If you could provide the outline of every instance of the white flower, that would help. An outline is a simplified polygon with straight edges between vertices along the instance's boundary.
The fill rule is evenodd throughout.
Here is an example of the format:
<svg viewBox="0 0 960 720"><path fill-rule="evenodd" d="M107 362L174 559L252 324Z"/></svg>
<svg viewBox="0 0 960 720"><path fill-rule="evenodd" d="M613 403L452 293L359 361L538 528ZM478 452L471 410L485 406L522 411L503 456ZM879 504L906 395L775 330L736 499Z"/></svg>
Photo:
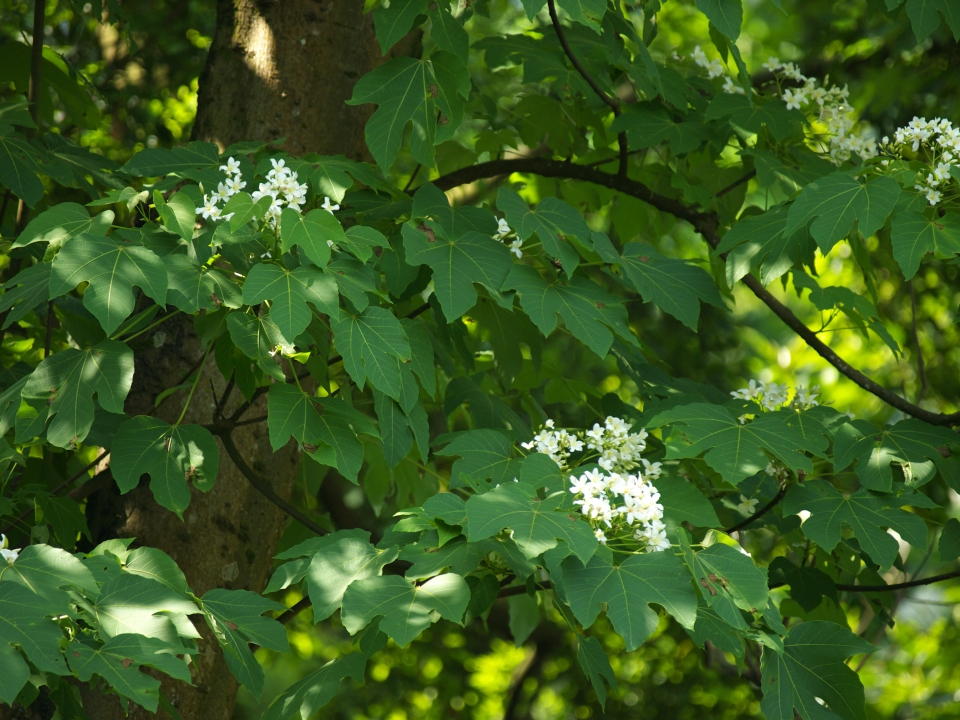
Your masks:
<svg viewBox="0 0 960 720"><path fill-rule="evenodd" d="M598 528L595 531L595 536L600 543L605 544L607 543L607 539L602 529Z"/></svg>
<svg viewBox="0 0 960 720"><path fill-rule="evenodd" d="M761 66L771 72L778 70L782 67L782 65L778 58L772 56Z"/></svg>
<svg viewBox="0 0 960 720"><path fill-rule="evenodd" d="M741 513L747 515L753 514L756 506L760 501L756 498L748 498L741 494L740 497L740 502L737 507L737 510Z"/></svg>
<svg viewBox="0 0 960 720"><path fill-rule="evenodd" d="M240 163L231 156L226 162L226 164L219 167L219 170L225 172L229 176L240 173Z"/></svg>
<svg viewBox="0 0 960 720"><path fill-rule="evenodd" d="M242 189L246 187L246 182L241 180L239 173L236 177L228 178L225 185L230 195L240 192Z"/></svg>
<svg viewBox="0 0 960 720"><path fill-rule="evenodd" d="M745 91L743 87L735 83L730 76L726 76L724 80L723 91L729 94L745 94Z"/></svg>
<svg viewBox="0 0 960 720"><path fill-rule="evenodd" d="M502 218L498 218L498 227L497 232L494 236L498 239L501 239L506 236L513 232L506 219Z"/></svg>
<svg viewBox="0 0 960 720"><path fill-rule="evenodd" d="M4 534L0 534L0 557L9 564L13 564L17 560L20 550L21 549L9 549L9 542L7 538Z"/></svg>
<svg viewBox="0 0 960 720"><path fill-rule="evenodd" d="M519 238L515 238L508 247L509 251L513 254L518 258L523 258L522 247L523 241Z"/></svg>
<svg viewBox="0 0 960 720"><path fill-rule="evenodd" d="M334 211L341 210L339 204L335 204L331 202L330 198L325 196L324 201L322 208L333 214Z"/></svg>

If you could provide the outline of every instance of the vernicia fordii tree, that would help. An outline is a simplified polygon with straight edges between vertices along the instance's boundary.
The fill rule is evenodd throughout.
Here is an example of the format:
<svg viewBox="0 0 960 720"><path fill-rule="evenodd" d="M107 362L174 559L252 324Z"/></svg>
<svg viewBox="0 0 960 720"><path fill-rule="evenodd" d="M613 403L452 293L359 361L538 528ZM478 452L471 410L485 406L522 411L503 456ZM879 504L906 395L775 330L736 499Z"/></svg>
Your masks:
<svg viewBox="0 0 960 720"><path fill-rule="evenodd" d="M679 53L658 40L660 4L522 0L523 15L505 35L491 4L390 0L370 9L383 61L356 81L349 104L370 110L363 134L371 163L342 154L300 153L277 137L144 148L121 165L72 140L42 94L71 78L43 48L42 3L28 70L11 80L0 105L0 179L13 224L5 242L0 409L3 550L0 562L0 702L27 707L42 694L65 719L131 706L176 717L230 717L237 682L259 699L265 675L254 651L289 652L286 623L305 616L338 627L354 646L277 694L264 718L311 718L391 643L405 647L438 622L480 627L505 598L514 641L521 646L541 622L563 627L599 706L619 692L610 657L635 652L667 621L751 682L769 720L864 719L864 687L855 668L894 616L899 591L960 577L960 523L949 515L949 491L960 492L957 398L931 385L916 347L922 403L841 356L836 339L853 334L898 358L918 340L915 288L911 328L878 310L877 267L886 263L908 284L923 270L955 285L960 239L960 129L947 118L915 118L883 136L851 107L849 89L771 56L754 69L741 57L741 0L696 0L710 39ZM657 332L697 334L702 315L746 328L739 302L777 319L882 410L866 419L840 409L828 389L747 378L731 388L677 376L658 354ZM237 560L204 567L191 527L229 473L240 484L205 530L237 537ZM960 19L947 3L886 2L889 17L905 12L919 41L932 33L960 35ZM316 477L356 484L375 515L367 524L316 507ZM74 124L94 112L83 88L54 96ZM816 265L828 256L850 269L857 282L829 286ZM115 527L104 524L106 497L123 506L125 496L139 504ZM580 364L618 373L620 387L599 389ZM156 369L175 356L189 360L178 382L166 382ZM592 630L602 612L620 639L613 648ZM926 573L906 566L910 548L925 557ZM393 49L413 32L419 35L418 53ZM639 314L653 307L658 323L644 325Z"/></svg>

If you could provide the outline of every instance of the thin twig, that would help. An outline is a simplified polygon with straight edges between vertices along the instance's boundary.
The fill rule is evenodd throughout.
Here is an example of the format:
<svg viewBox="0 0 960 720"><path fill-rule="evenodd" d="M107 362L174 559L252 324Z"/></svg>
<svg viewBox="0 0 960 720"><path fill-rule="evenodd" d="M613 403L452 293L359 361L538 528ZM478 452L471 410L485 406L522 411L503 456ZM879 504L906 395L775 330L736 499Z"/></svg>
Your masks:
<svg viewBox="0 0 960 720"><path fill-rule="evenodd" d="M721 197L737 187L755 177L757 173L756 170L752 170L715 194L717 198Z"/></svg>
<svg viewBox="0 0 960 720"><path fill-rule="evenodd" d="M921 402L927 390L928 385L924 359L919 339L917 325L917 315L916 296L912 278L908 283L910 296L912 314L911 321L913 339L917 349L917 360L918 372L921 382L921 386L917 398L917 405Z"/></svg>
<svg viewBox="0 0 960 720"><path fill-rule="evenodd" d="M960 570L954 571L917 580L913 580L905 582L885 585L868 585L834 584L837 590L849 592L860 592L864 593L873 592L890 592L933 584L955 578L960 577Z"/></svg>
<svg viewBox="0 0 960 720"><path fill-rule="evenodd" d="M786 493L787 489L784 485L770 502L754 514L733 526L722 531L727 534L731 534L747 527L767 513L781 501Z"/></svg>
<svg viewBox="0 0 960 720"><path fill-rule="evenodd" d="M237 448L232 436L232 428L227 429L222 426L217 426L211 431L220 438L225 450L239 471L243 474L253 487L272 503L313 532L319 535L326 535L328 531L276 493L267 480L258 475L246 462Z"/></svg>
<svg viewBox="0 0 960 720"><path fill-rule="evenodd" d="M543 158L521 158L515 159L489 161L457 170L432 181L439 189L445 190L483 178L516 172L589 182L618 191L647 203L659 210L691 223L713 249L719 245L718 218L715 214L701 212L675 199L660 195L639 181L611 174L582 165ZM934 425L949 426L960 425L960 411L948 414L926 410L877 383L849 364L827 345L788 308L769 292L755 276L747 274L741 281L792 330L798 334L810 347L840 372L863 389L906 414Z"/></svg>

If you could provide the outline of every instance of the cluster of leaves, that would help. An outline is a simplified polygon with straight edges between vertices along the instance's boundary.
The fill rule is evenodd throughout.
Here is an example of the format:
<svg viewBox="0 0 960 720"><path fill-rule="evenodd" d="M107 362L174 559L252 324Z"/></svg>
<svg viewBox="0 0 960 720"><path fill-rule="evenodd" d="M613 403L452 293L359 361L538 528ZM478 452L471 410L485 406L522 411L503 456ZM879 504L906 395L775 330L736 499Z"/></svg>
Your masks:
<svg viewBox="0 0 960 720"><path fill-rule="evenodd" d="M191 315L205 354L248 401L267 395L269 439L275 451L293 440L307 456L382 499L383 487L443 471L444 493L426 493L375 541L355 528L319 535L285 551L265 593L301 588L318 623L337 613L359 649L317 670L275 699L267 718L308 717L335 694L344 678L363 679L367 660L389 639L404 646L435 622L483 620L498 597L508 597L514 639L524 642L549 601L579 634L578 659L602 704L614 675L598 641L586 633L603 610L630 652L654 632L661 607L702 647L709 641L747 670L760 647L763 711L771 719L824 717L818 699L843 720L862 718L863 688L845 659L873 649L848 629L837 586L884 584L881 573L902 565L891 529L911 545L925 549L939 507L923 489L936 479L960 491L955 432L910 418L883 429L825 407L768 411L709 387L671 378L645 357L625 304L639 296L696 331L703 302L722 310L733 286L756 273L763 285L789 275L814 309L841 314L899 351L870 300L847 288L822 287L811 273L814 255L847 240L867 276L871 271L864 239L886 233L907 279L930 253L944 260L960 250L955 211L933 212L913 188L920 165L858 161L838 168L821 157L806 119L775 96L754 91L735 44L741 26L739 1L700 2L719 52L736 66L743 94L725 92L690 65L657 62L647 48L656 26L599 3L558 2L569 22L562 37L539 1L522 4L537 33L486 37L472 45L490 68L512 73L522 88L507 124L471 85L465 14L419 0L394 0L374 14L383 53L415 26L429 21L427 53L392 59L357 82L353 102L378 105L365 131L377 168L336 156L292 157L260 143L145 149L120 168L52 133L27 142L33 123L22 99L0 105L0 184L31 208L44 196L41 178L90 191L91 203L55 203L36 215L11 245L21 270L3 285L4 330L15 323L35 328L54 315L72 342L5 370L0 405L3 476L12 479L33 452L87 457L104 447L120 492L130 492L146 474L156 502L183 517L192 495L215 484L220 458L213 433L230 433L224 422L185 424L123 414L139 342L163 342L162 323L177 313ZM87 523L76 502L24 484L2 500L6 517L33 511L63 549L32 543L0 573L0 699L29 701L37 677L58 693L64 675L101 678L118 694L155 711L159 686L140 665L186 681L197 635L187 616L203 613L239 682L259 696L264 677L247 644L285 650L283 628L261 614L285 608L249 592L216 590L194 597L172 559L153 549L115 542L70 555ZM653 430L648 459L665 463L657 484L673 548L661 553L600 546L552 459L516 449L548 415L534 390L556 378L541 361L543 347L561 328L600 359L614 355L639 392L630 406L614 395L599 397L603 410ZM594 231L578 208L556 196L530 205L517 184L500 188L494 203L453 208L440 175L407 194L390 178L399 161L483 169L477 156L523 146L543 148L544 163L525 170L605 185L695 225L724 232L702 264L668 255L626 233ZM222 165L233 156L251 188L281 161L309 186L306 206L264 223L269 202L239 190L225 205L229 220L197 220L203 197L227 179ZM778 535L778 557L749 556L723 530L735 493L784 504L762 518ZM622 107L594 93L590 78L634 91L637 102ZM468 151L459 132L467 114L486 124ZM522 243L518 259L498 237L502 217ZM750 205L744 176L774 204ZM873 602L878 623L889 617L889 601ZM957 536L944 532L943 558L948 558ZM448 427L432 432L430 410ZM343 207L334 214L322 207L325 197Z"/></svg>

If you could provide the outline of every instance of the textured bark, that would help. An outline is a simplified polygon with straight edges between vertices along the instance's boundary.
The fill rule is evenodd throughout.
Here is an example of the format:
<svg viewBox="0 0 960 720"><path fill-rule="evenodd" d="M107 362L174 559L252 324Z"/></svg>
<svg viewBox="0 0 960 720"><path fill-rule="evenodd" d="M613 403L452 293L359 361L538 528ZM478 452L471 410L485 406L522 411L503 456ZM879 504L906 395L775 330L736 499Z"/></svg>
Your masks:
<svg viewBox="0 0 960 720"><path fill-rule="evenodd" d="M357 80L382 60L373 32L372 17L363 15L361 0L220 0L214 41L201 79L194 139L212 141L223 147L240 140L273 140L286 136L286 150L300 154L313 151L362 159L367 157L362 130L371 109L344 106ZM286 517L253 488L238 471L221 447L219 474L214 488L207 493L194 492L183 521L156 504L146 482L124 497L107 493L91 498L88 507L96 515L101 534L137 538L137 543L163 549L178 563L196 595L216 587L259 591L265 586L272 559ZM129 414L155 414L170 422L176 420L187 393L175 393L155 412L154 400L161 391L180 382L199 361L203 351L189 319L180 317L163 326L167 343L157 349L148 335L136 349L136 374L126 409ZM227 720L232 717L237 686L214 639L201 620L200 654L193 659L193 687L163 678L162 691L184 720ZM239 427L233 435L251 467L272 483L279 496L290 497L299 460L294 444L272 454L264 424ZM207 423L224 382L210 357L184 422ZM86 714L98 720L119 720L125 717L116 698L82 687ZM265 415L265 397L246 417ZM134 706L129 717L138 720L153 716ZM400 46L400 52L419 46L417 37ZM242 400L234 389L231 406Z"/></svg>
<svg viewBox="0 0 960 720"><path fill-rule="evenodd" d="M364 125L373 110L372 106L346 106L357 80L382 61L374 33L372 14L363 15L363 0L218 0L218 22L207 65L200 80L198 112L193 132L195 138L215 142L222 148L241 140L271 141L286 137L284 148L292 153L343 154L352 159L368 159L363 137ZM412 34L393 49L390 54L415 54L420 36Z"/></svg>

